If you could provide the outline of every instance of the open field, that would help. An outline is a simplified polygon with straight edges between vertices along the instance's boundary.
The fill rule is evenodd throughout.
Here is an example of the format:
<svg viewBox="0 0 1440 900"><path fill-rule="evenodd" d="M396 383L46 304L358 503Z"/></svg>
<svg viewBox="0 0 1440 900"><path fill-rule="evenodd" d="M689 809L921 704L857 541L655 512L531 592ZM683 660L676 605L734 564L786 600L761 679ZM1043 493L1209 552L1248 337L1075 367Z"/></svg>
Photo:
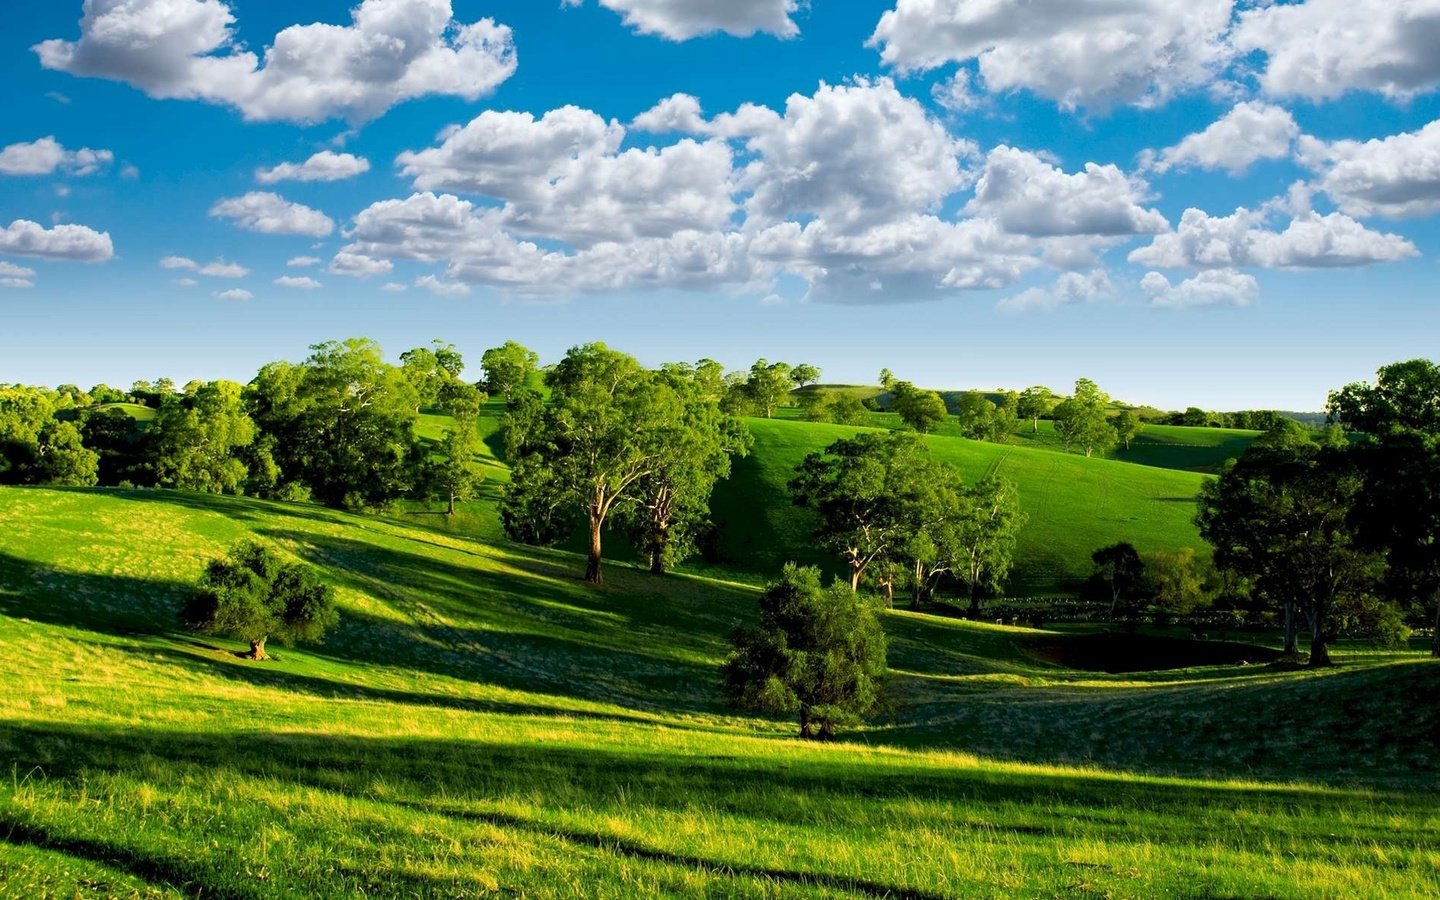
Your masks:
<svg viewBox="0 0 1440 900"><path fill-rule="evenodd" d="M1039 652L1067 635L888 612L893 676L885 716L830 746L791 741L791 725L733 715L719 703L715 681L730 626L753 615L755 592L747 586L683 576L660 579L617 566L603 589L582 586L576 557L463 539L407 522L361 518L305 506L159 492L0 489L0 746L11 771L0 787L0 893L10 896L110 895L236 897L336 894L594 896L653 894L773 896L1420 896L1440 892L1440 802L1434 797L1440 718L1429 703L1438 666L1413 654L1341 651L1341 668L1318 676L1239 666L1114 676L1059 668ZM174 612L204 562L248 534L318 566L339 592L343 623L321 647L277 650L278 660L260 665L235 658L236 644L175 633Z"/></svg>

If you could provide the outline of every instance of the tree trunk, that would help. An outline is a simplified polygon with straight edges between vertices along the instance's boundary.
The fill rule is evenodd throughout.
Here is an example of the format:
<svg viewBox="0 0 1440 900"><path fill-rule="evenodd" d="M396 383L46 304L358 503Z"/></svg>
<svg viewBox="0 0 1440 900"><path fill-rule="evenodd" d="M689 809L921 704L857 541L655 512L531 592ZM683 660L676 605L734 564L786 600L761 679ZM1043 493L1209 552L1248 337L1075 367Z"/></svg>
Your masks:
<svg viewBox="0 0 1440 900"><path fill-rule="evenodd" d="M267 637L262 637L257 640L250 640L250 651L245 657L252 660L261 661L269 659L265 649Z"/></svg>
<svg viewBox="0 0 1440 900"><path fill-rule="evenodd" d="M1038 434L1038 416L1032 420L1032 433Z"/></svg>
<svg viewBox="0 0 1440 900"><path fill-rule="evenodd" d="M827 719L821 721L818 739L827 742L833 739L834 735L834 728L833 723Z"/></svg>
<svg viewBox="0 0 1440 900"><path fill-rule="evenodd" d="M1325 668L1334 665L1328 653L1326 637L1323 630L1323 621L1318 612L1313 612L1309 615L1312 635L1309 660L1307 664L1307 668Z"/></svg>
<svg viewBox="0 0 1440 900"><path fill-rule="evenodd" d="M852 592L858 593L859 586L863 572L863 567L852 566L850 574L850 585Z"/></svg>
<svg viewBox="0 0 1440 900"><path fill-rule="evenodd" d="M666 569L663 549L657 547L651 549L649 572L654 575L665 575Z"/></svg>
<svg viewBox="0 0 1440 900"><path fill-rule="evenodd" d="M453 517L456 513L456 497L454 492L449 492L448 505L446 516Z"/></svg>
<svg viewBox="0 0 1440 900"><path fill-rule="evenodd" d="M1286 602L1283 606L1284 637L1285 641L1284 654L1289 655L1298 654L1298 633L1296 609L1294 602Z"/></svg>
<svg viewBox="0 0 1440 900"><path fill-rule="evenodd" d="M972 585L970 591L970 600L969 607L967 611L967 618L974 620L978 620L981 613L981 607L979 593L977 586Z"/></svg>
<svg viewBox="0 0 1440 900"><path fill-rule="evenodd" d="M1436 612L1435 622L1432 631L1431 654L1433 658L1440 658L1440 592L1438 592L1435 598Z"/></svg>
<svg viewBox="0 0 1440 900"><path fill-rule="evenodd" d="M890 579L886 579L881 585L883 595L886 603L886 607L890 609L894 609L894 581Z"/></svg>
<svg viewBox="0 0 1440 900"><path fill-rule="evenodd" d="M811 739L813 735L810 719L809 710L807 706L802 705L799 712L800 735L802 739Z"/></svg>
<svg viewBox="0 0 1440 900"><path fill-rule="evenodd" d="M599 585L603 583L602 565L602 535L603 521L597 513L592 512L589 517L589 546L585 579L587 583Z"/></svg>

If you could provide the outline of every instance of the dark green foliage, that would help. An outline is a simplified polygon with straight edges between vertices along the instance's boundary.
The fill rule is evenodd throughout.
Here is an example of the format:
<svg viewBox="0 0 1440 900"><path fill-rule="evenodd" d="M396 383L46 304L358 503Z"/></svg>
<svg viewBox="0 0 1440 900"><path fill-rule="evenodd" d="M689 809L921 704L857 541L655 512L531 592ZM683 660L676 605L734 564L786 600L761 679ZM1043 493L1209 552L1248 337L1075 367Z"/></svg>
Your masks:
<svg viewBox="0 0 1440 900"><path fill-rule="evenodd" d="M311 567L296 563L286 564L282 558L261 544L249 540L234 547L225 559L211 561L181 612L182 625L200 633L238 636L251 643L249 657L264 660L266 639L273 637L283 642L316 641L339 620L331 588L321 582Z"/></svg>
<svg viewBox="0 0 1440 900"><path fill-rule="evenodd" d="M972 390L962 394L957 403L957 414L960 431L963 436L972 440L1001 441L1009 432L1009 428L997 405L988 399L980 391ZM1008 424L1013 425L1013 417Z"/></svg>
<svg viewBox="0 0 1440 900"><path fill-rule="evenodd" d="M1138 603L1145 595L1145 564L1135 547L1127 542L1121 542L1095 551L1092 555L1095 571L1091 579L1100 594L1111 602L1111 618L1122 612L1131 618L1138 610Z"/></svg>
<svg viewBox="0 0 1440 900"><path fill-rule="evenodd" d="M892 408L908 426L923 434L931 431L943 423L947 415L947 409L944 401L938 393L917 388L908 382L893 382L891 388L893 396Z"/></svg>
<svg viewBox="0 0 1440 900"><path fill-rule="evenodd" d="M245 491L249 475L245 451L255 439L256 429L244 406L241 385L232 382L219 381L202 384L197 382L187 386L184 395L171 395L163 403L146 438L147 465L155 483L161 486L200 492L237 494Z"/></svg>
<svg viewBox="0 0 1440 900"><path fill-rule="evenodd" d="M1022 392L1017 399L1017 415L1021 418L1030 420L1032 424L1032 433L1038 433L1039 428L1038 423L1040 418L1050 412L1052 393L1049 388L1042 386L1033 386Z"/></svg>
<svg viewBox="0 0 1440 900"><path fill-rule="evenodd" d="M83 418L81 429L84 445L98 453L98 483L109 486L117 485L123 480L133 483L154 483L148 471L143 468L146 447L138 422L123 410L111 407L88 412Z"/></svg>
<svg viewBox="0 0 1440 900"><path fill-rule="evenodd" d="M886 666L887 642L874 603L837 584L822 589L818 569L789 566L760 598L760 626L738 630L732 637L734 652L723 668L725 689L730 702L739 707L777 715L798 714L801 737L829 740L837 726L857 722L876 705Z"/></svg>
<svg viewBox="0 0 1440 900"><path fill-rule="evenodd" d="M98 454L84 446L80 431L71 422L53 421L43 425L37 437L34 459L26 469L26 481L30 483L79 487L94 486L97 482Z"/></svg>

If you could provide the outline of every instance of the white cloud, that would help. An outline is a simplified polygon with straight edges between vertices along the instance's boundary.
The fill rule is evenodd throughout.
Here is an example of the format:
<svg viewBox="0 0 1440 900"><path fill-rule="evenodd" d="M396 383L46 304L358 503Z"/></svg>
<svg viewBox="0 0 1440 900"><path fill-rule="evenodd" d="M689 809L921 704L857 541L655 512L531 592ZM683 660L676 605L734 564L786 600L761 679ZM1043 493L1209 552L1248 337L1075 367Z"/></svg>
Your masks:
<svg viewBox="0 0 1440 900"><path fill-rule="evenodd" d="M1007 232L1035 237L1084 236L1114 237L1164 232L1170 225L1158 211L1142 208L1146 192L1143 182L1130 178L1113 165L1086 164L1084 171L1069 175L1032 153L1001 145L989 153L973 199L965 208L970 215L994 217Z"/></svg>
<svg viewBox="0 0 1440 900"><path fill-rule="evenodd" d="M178 279L175 279L173 283L178 286L185 287L193 287L199 284L197 280L187 277L183 277Z"/></svg>
<svg viewBox="0 0 1440 900"><path fill-rule="evenodd" d="M397 282L390 282L380 286L381 291L389 293L402 293L408 290L407 285Z"/></svg>
<svg viewBox="0 0 1440 900"><path fill-rule="evenodd" d="M1308 137L1301 140L1301 162L1320 173L1316 186L1332 197L1345 213L1365 217L1378 215L1394 218L1418 217L1440 212L1440 121L1434 121L1417 131L1364 142L1342 141L1327 143Z"/></svg>
<svg viewBox="0 0 1440 900"><path fill-rule="evenodd" d="M198 268L199 274L209 277L213 277L235 279L242 278L248 275L250 270L242 265L222 260L217 260Z"/></svg>
<svg viewBox="0 0 1440 900"><path fill-rule="evenodd" d="M649 110L636 117L631 126L634 130L655 133L665 133L676 132L687 134L704 134L708 127L703 116L701 105L698 99L691 95L681 93L673 95L661 101Z"/></svg>
<svg viewBox="0 0 1440 900"><path fill-rule="evenodd" d="M314 182L331 182L349 179L369 171L371 166L368 160L348 153L336 153L328 150L316 153L301 163L284 163L268 169L257 170L256 179L260 184L271 185L285 181Z"/></svg>
<svg viewBox="0 0 1440 900"><path fill-rule="evenodd" d="M236 39L234 10L223 0L85 0L78 41L48 40L33 47L44 67L80 76L124 81L160 99L196 99L236 107L248 120L314 122L337 117L359 123L377 117L396 104L427 95L452 95L474 102L514 74L516 61L511 30L487 18L467 25L452 20L451 0L365 0L353 8L351 25L294 25L279 32L262 60Z"/></svg>
<svg viewBox="0 0 1440 900"><path fill-rule="evenodd" d="M1254 163L1261 160L1283 159L1289 156L1294 142L1300 135L1300 128L1287 110L1261 102L1252 101L1239 103L1228 113L1202 131L1188 136L1174 146L1153 154L1148 152L1143 156L1146 166L1162 173L1174 169L1223 169L1236 176L1240 175Z"/></svg>
<svg viewBox="0 0 1440 900"><path fill-rule="evenodd" d="M977 61L986 87L993 92L1025 89L1056 101L1065 107L1106 107L1121 103L1153 104L1181 91L1208 84L1229 59L1224 37L1230 25L1234 0L1109 0L1086 3L1073 0L898 0L894 9L884 13L869 43L880 48L883 61L903 71L933 69L952 62Z"/></svg>
<svg viewBox="0 0 1440 900"><path fill-rule="evenodd" d="M322 258L311 256L300 256L292 258L287 261L287 267L294 268L305 268L317 266L323 262Z"/></svg>
<svg viewBox="0 0 1440 900"><path fill-rule="evenodd" d="M242 301L247 301L253 299L253 294L247 290L237 288L216 292L212 295L218 299Z"/></svg>
<svg viewBox="0 0 1440 900"><path fill-rule="evenodd" d="M465 296L469 294L472 288L463 283L442 281L433 275L425 275L416 280L415 285L439 296L454 297Z"/></svg>
<svg viewBox="0 0 1440 900"><path fill-rule="evenodd" d="M393 263L386 259L378 259L361 254L343 250L336 254L327 270L332 274L350 277L366 278L387 274L393 270Z"/></svg>
<svg viewBox="0 0 1440 900"><path fill-rule="evenodd" d="M81 225L60 224L48 229L33 221L19 219L0 229L0 253L12 255L71 261L98 262L111 259L115 253L110 235Z"/></svg>
<svg viewBox="0 0 1440 900"><path fill-rule="evenodd" d="M160 267L170 270L197 270L199 267L195 261L185 257L175 256L168 256L160 259Z"/></svg>
<svg viewBox="0 0 1440 900"><path fill-rule="evenodd" d="M1032 288L1000 301L997 308L1007 312L1018 312L1052 310L1065 306L1093 302L1111 297L1114 291L1108 272L1098 268L1087 275L1074 272L1063 272L1053 285L1047 288Z"/></svg>
<svg viewBox="0 0 1440 900"><path fill-rule="evenodd" d="M1152 243L1129 254L1129 262L1155 268L1229 269L1251 267L1299 269L1349 267L1403 260L1419 254L1414 245L1402 236L1371 231L1348 216L1337 212L1323 216L1311 211L1299 211L1282 233L1265 228L1270 210L1252 211L1242 208L1229 216L1215 217L1195 208L1187 209L1176 231L1156 237Z"/></svg>
<svg viewBox="0 0 1440 900"><path fill-rule="evenodd" d="M658 35L674 41L682 41L708 34L722 32L745 38L763 32L782 37L793 37L800 32L790 15L799 9L798 0L599 0L600 5L623 16L625 24L642 33ZM564 6L581 6L585 0L561 0Z"/></svg>
<svg viewBox="0 0 1440 900"><path fill-rule="evenodd" d="M1263 4L1242 13L1233 38L1236 47L1244 52L1261 51L1268 56L1260 81L1265 91L1273 96L1297 96L1315 100L1332 99L1352 90L1378 92L1388 97L1402 99L1435 89L1440 83L1440 5L1432 0L1307 0L1303 3Z"/></svg>
<svg viewBox="0 0 1440 900"><path fill-rule="evenodd" d="M1142 279L1141 286L1155 307L1184 308L1223 306L1243 307L1253 304L1259 297L1258 281L1252 276L1229 269L1216 269L1201 272L1194 277L1174 285L1159 272L1150 272Z"/></svg>
<svg viewBox="0 0 1440 900"><path fill-rule="evenodd" d="M241 197L219 200L210 211L210 216L229 219L243 229L271 235L296 235L318 237L328 236L334 229L334 221L319 211L297 203L293 203L274 193L262 192L250 192Z"/></svg>
<svg viewBox="0 0 1440 900"><path fill-rule="evenodd" d="M935 84L932 90L932 97L939 106L953 113L961 113L971 111L983 105L984 101L977 91L970 70L961 67L949 78Z"/></svg>
<svg viewBox="0 0 1440 900"><path fill-rule="evenodd" d="M9 288L29 288L34 286L35 270L10 263L0 260L0 287Z"/></svg>
<svg viewBox="0 0 1440 900"><path fill-rule="evenodd" d="M306 277L283 276L275 279L274 284L283 287L297 289L311 290L321 288L322 284L313 278Z"/></svg>
<svg viewBox="0 0 1440 900"><path fill-rule="evenodd" d="M32 142L11 144L0 151L0 174L18 176L54 175L57 171L67 175L88 176L111 164L114 160L114 154L108 150L94 150L87 148L67 151L52 135Z"/></svg>

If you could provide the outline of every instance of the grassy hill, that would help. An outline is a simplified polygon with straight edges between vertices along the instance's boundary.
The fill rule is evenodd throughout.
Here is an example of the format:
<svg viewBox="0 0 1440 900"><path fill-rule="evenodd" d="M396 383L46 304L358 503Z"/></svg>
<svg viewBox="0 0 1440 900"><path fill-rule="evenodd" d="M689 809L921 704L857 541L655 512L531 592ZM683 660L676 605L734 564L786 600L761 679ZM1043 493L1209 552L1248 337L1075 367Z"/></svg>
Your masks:
<svg viewBox="0 0 1440 900"><path fill-rule="evenodd" d="M1029 518L1021 536L1009 592L1015 595L1044 595L1068 591L1091 572L1090 554L1099 547L1126 539L1143 552L1191 547L1205 549L1193 524L1194 502L1203 479L1200 475L1049 452L1025 446L1006 446L932 435L925 440L936 458L959 469L970 480L993 469L1016 483L1022 508ZM776 420L748 420L756 442L750 457L737 461L732 478L717 488L712 515L719 527L718 550L724 565L750 572L773 574L786 560L823 565L837 574L840 566L812 544L813 513L791 505L785 485L804 456L858 430L849 427Z"/></svg>
<svg viewBox="0 0 1440 900"><path fill-rule="evenodd" d="M0 754L11 770L0 782L0 895L206 897L405 895L896 897L996 896L1420 896L1440 891L1440 803L1430 789L1440 775L1440 716L1430 701L1439 667L1414 655L1340 648L1340 669L1319 676L1240 666L1117 676L1061 668L1043 651L1070 636L887 612L894 675L882 719L830 746L792 741L791 726L733 714L718 703L715 679L730 627L755 615L752 587L694 577L656 578L618 566L600 590L580 584L577 557L461 538L411 521L361 518L302 505L146 491L0 490ZM277 650L272 664L238 660L239 644L175 633L175 610L205 561L248 535L317 566L338 592L343 622L323 646Z"/></svg>

